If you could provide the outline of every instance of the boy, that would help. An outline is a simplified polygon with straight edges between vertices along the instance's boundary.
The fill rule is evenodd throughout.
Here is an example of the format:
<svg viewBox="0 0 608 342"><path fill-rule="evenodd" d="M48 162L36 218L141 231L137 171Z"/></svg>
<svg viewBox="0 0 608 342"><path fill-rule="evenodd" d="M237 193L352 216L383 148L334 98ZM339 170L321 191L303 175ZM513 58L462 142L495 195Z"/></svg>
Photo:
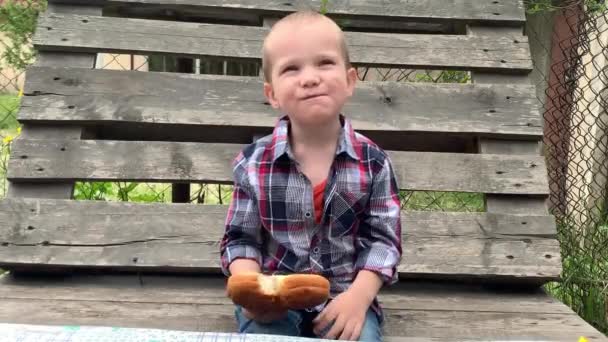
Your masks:
<svg viewBox="0 0 608 342"><path fill-rule="evenodd" d="M277 22L264 41L263 67L265 80L264 92L270 104L287 115L279 119L272 135L263 138L245 148L234 161L235 188L226 221L226 229L220 248L223 272L228 275L244 272L262 272L271 274L312 273L324 275L331 283L331 298L325 305L301 311L275 312L256 312L254 308L237 307L236 316L240 332L319 337L354 340L380 341L383 315L375 297L382 285L394 283L397 279L396 267L401 259L401 228L398 189L390 161L385 152L364 136L354 132L350 123L341 113L344 103L352 95L357 77L356 70L350 66L347 49L342 31L331 19L315 12L296 12Z"/></svg>

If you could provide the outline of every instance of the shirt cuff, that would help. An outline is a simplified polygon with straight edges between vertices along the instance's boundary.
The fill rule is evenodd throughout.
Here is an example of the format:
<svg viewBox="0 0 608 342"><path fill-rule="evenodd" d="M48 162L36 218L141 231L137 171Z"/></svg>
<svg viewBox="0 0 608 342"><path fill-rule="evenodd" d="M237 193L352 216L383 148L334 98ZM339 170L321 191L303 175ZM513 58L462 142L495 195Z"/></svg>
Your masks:
<svg viewBox="0 0 608 342"><path fill-rule="evenodd" d="M390 285L396 283L398 280L397 266L400 260L399 253L385 246L373 246L373 247L360 252L355 265L355 270L367 270L375 273L379 275L385 285Z"/></svg>
<svg viewBox="0 0 608 342"><path fill-rule="evenodd" d="M255 261L261 266L262 264L262 260L260 251L256 248L252 246L248 245L233 245L225 248L224 253L222 257L222 264L221 266L223 274L230 277L229 265L234 261L238 259L247 259Z"/></svg>

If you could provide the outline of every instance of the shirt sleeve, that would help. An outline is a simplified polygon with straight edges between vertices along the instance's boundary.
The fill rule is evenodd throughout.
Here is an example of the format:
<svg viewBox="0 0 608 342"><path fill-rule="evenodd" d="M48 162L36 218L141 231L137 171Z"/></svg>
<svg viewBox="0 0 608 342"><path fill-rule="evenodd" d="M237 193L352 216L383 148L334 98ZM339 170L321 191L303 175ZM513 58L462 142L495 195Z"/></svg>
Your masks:
<svg viewBox="0 0 608 342"><path fill-rule="evenodd" d="M226 276L230 276L229 265L235 260L241 258L253 260L262 266L261 247L262 243L261 224L259 216L257 200L254 195L254 192L250 184L246 168L243 164L245 162L241 159L240 163L237 163L234 169L234 185L232 198L228 211L225 224L225 231L220 246L221 269Z"/></svg>
<svg viewBox="0 0 608 342"><path fill-rule="evenodd" d="M386 285L395 283L398 279L397 267L401 259L402 254L401 237L401 210L397 184L390 160L387 155L379 172L373 178L369 202L365 212L365 218L359 228L356 242L357 250L356 270L368 270L378 274Z"/></svg>

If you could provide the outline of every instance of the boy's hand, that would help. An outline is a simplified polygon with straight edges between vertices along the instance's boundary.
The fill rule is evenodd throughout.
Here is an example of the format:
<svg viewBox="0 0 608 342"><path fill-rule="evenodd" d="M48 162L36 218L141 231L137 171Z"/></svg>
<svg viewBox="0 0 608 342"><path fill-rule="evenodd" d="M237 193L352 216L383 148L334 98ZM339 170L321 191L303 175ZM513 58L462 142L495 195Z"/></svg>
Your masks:
<svg viewBox="0 0 608 342"><path fill-rule="evenodd" d="M339 337L340 340L358 340L365 321L366 314L370 304L365 300L352 289L350 289L336 296L313 321L314 327L314 331L317 336L330 339L335 339ZM318 336L332 324L332 320L334 323L330 330L324 336Z"/></svg>
<svg viewBox="0 0 608 342"><path fill-rule="evenodd" d="M258 312L250 311L243 307L242 310L243 315L247 318L261 323L269 323L283 318L287 315L287 311L280 311L262 312L264 313Z"/></svg>

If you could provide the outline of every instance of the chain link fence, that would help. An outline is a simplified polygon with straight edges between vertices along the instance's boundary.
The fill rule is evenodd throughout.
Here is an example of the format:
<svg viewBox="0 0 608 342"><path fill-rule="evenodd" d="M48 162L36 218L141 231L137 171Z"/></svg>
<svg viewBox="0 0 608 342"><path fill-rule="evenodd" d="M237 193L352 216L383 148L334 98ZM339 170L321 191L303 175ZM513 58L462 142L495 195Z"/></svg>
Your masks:
<svg viewBox="0 0 608 342"><path fill-rule="evenodd" d="M39 12L44 10L45 3L34 1L0 1L0 140L0 198L4 197L7 191L6 168L10 151L10 142L21 133L16 117L19 106L24 77L24 69L33 59L33 53L29 43L31 36L31 30Z"/></svg>
<svg viewBox="0 0 608 342"><path fill-rule="evenodd" d="M564 269L561 282L548 284L545 289L571 307L581 316L603 332L608 333L607 313L608 309L608 133L608 13L601 1L582 0L566 2L557 7L555 1L527 1L528 19L525 31L529 38L535 67L532 77L545 121L544 155L547 161L551 191L549 206L557 221ZM0 137L2 141L0 155L0 199L6 194L6 168L11 142L20 133L16 115L19 107L24 65L31 62L27 42L29 33L14 36L16 32L31 24L31 20L45 5L44 1L0 1L0 50ZM256 76L260 73L258 63L239 63L227 61L171 57L100 54L97 59L96 68L153 72L157 71L170 72ZM82 200L106 200L148 202L168 202L172 200L172 184L120 182L77 182L73 197ZM484 194L417 191L402 191L401 197L404 208L415 210L467 211L484 211ZM467 83L471 81L470 74L465 71L358 68L359 80L385 80L410 82ZM191 203L226 204L230 199L232 186L212 184L190 184L189 199ZM17 16L20 6L22 17Z"/></svg>
<svg viewBox="0 0 608 342"><path fill-rule="evenodd" d="M564 1L558 6L545 4L545 9L529 15L527 28L535 62L536 83L545 121L544 152L547 161L551 191L549 206L552 213L556 216L563 263L562 282L546 285L547 290L572 308L586 320L604 333L608 333L608 182L608 58L608 12L604 1L587 1Z"/></svg>

